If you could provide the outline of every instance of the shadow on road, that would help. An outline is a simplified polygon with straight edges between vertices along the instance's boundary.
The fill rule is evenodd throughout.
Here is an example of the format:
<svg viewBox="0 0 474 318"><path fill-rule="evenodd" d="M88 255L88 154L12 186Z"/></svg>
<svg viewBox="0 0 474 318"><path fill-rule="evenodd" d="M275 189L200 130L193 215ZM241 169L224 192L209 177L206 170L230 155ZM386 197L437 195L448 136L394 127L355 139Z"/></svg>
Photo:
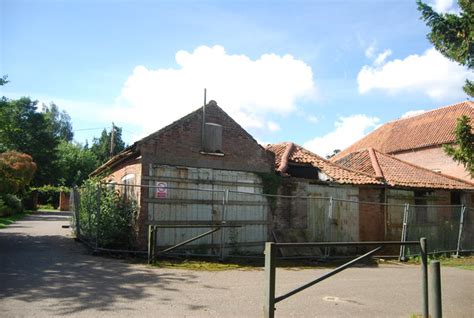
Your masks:
<svg viewBox="0 0 474 318"><path fill-rule="evenodd" d="M133 265L119 260L90 256L82 245L69 238L60 235L42 236L30 236L23 233L0 232L0 299L13 298L27 302L55 300L55 305L47 309L53 315L64 315L91 309L102 311L111 311L117 309L116 302L121 299L120 309L127 310L126 304L130 301L150 299L156 303L166 302L165 298L157 300L159 293L151 294L145 290L145 286L151 286L171 292L179 292L167 285L173 282L193 283L195 276L191 274L181 273L177 275L171 273L159 273L150 268Z"/></svg>

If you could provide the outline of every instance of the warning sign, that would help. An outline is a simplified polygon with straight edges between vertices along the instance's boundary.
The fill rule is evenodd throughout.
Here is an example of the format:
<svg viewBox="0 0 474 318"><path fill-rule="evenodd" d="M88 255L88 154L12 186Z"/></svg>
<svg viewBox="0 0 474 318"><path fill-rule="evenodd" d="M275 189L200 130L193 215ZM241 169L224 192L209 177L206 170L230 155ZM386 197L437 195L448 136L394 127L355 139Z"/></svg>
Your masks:
<svg viewBox="0 0 474 318"><path fill-rule="evenodd" d="M156 187L155 198L167 198L168 191L166 182L157 181L156 183Z"/></svg>

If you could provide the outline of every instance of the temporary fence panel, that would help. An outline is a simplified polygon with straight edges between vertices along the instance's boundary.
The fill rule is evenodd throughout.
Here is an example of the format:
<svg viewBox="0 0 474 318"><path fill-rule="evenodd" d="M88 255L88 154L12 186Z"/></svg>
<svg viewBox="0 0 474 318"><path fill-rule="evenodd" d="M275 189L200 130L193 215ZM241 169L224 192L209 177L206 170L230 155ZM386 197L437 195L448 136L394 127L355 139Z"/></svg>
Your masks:
<svg viewBox="0 0 474 318"><path fill-rule="evenodd" d="M148 208L149 223L154 224L172 224L177 225L229 223L242 226L240 228L224 229L189 244L186 248L191 254L246 253L262 253L264 243L267 238L267 216L268 212L266 198L261 195L262 189L260 178L255 174L246 172L159 165L151 168L148 180L148 196L144 201ZM212 228L177 228L160 229L157 234L157 243L159 247L172 246Z"/></svg>
<svg viewBox="0 0 474 318"><path fill-rule="evenodd" d="M421 237L426 237L430 243L429 250L433 253L443 253L441 252L455 253L457 248L458 236L462 206L450 205L451 206L435 205L410 205L408 209L408 215L406 231L406 240L412 240ZM409 250L405 256L409 256L419 252Z"/></svg>
<svg viewBox="0 0 474 318"><path fill-rule="evenodd" d="M461 212L458 240L457 254L465 252L474 252L474 207L465 207Z"/></svg>

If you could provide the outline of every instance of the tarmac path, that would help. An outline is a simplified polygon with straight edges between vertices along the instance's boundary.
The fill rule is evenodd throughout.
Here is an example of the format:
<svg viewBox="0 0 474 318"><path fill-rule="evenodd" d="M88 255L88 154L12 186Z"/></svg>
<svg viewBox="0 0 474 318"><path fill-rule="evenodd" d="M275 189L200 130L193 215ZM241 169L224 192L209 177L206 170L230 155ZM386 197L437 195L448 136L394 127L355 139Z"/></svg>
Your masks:
<svg viewBox="0 0 474 318"><path fill-rule="evenodd" d="M93 317L263 317L263 270L233 270L216 272L153 268L147 265L135 264L120 260L91 255L82 245L71 238L70 229L62 229L62 225L68 224L69 213L36 213L0 231L0 317L45 317L58 316ZM421 312L421 296L420 267L411 265L384 265L379 267L351 268L296 295L277 304L276 317L408 317ZM442 267L443 309L445 317L474 317L474 271ZM315 278L328 271L327 269L277 269L277 296Z"/></svg>

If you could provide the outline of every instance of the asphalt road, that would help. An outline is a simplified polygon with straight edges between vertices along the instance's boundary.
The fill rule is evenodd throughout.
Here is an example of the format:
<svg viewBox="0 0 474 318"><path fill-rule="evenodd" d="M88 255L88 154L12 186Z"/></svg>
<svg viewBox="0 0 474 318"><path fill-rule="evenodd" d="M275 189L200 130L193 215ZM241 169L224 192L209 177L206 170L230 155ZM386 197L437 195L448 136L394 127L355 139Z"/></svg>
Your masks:
<svg viewBox="0 0 474 318"><path fill-rule="evenodd" d="M236 270L217 272L210 272L153 268L149 266L133 264L120 260L90 255L85 248L70 237L70 230L60 226L68 223L68 213L37 213L0 231L0 317L45 317L56 316L103 317L262 317L263 291L263 270ZM277 304L276 317L408 317L421 312L421 298L420 267L410 265L386 265L377 267L349 269L296 295ZM474 317L474 271L442 267L443 305L445 317ZM321 269L277 269L277 296L326 272Z"/></svg>

